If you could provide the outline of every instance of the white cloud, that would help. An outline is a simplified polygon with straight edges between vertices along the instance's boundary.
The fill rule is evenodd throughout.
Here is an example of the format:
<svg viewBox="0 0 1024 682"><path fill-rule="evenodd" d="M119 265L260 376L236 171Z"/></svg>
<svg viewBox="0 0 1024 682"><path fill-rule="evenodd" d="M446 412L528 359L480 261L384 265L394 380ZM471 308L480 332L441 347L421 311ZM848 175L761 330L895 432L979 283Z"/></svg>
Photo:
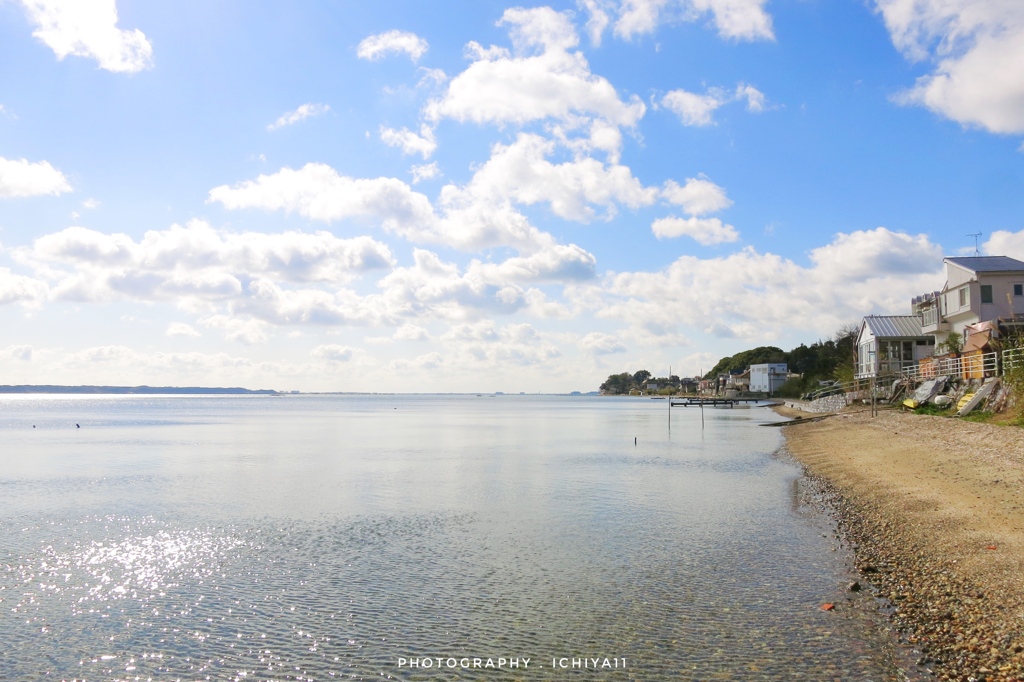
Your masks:
<svg viewBox="0 0 1024 682"><path fill-rule="evenodd" d="M12 273L9 268L0 268L0 305L18 302L29 305L35 305L45 300L48 296L48 287L44 282L37 279Z"/></svg>
<svg viewBox="0 0 1024 682"><path fill-rule="evenodd" d="M596 257L575 244L566 245L550 244L545 248L526 256L512 257L498 264L484 263L473 261L467 270L468 275L477 276L482 280L490 283L513 282L526 282L530 283L576 281L590 279L595 275Z"/></svg>
<svg viewBox="0 0 1024 682"><path fill-rule="evenodd" d="M591 42L595 46L600 46L603 34L611 22L611 18L606 10L598 0L577 0L577 5L587 12L588 17L585 27Z"/></svg>
<svg viewBox="0 0 1024 682"><path fill-rule="evenodd" d="M982 250L987 255L999 255L1008 256L1020 260L1024 260L1024 230L1016 232L1001 230L997 230L991 234L990 238L982 244Z"/></svg>
<svg viewBox="0 0 1024 682"><path fill-rule="evenodd" d="M313 372L312 368L295 367L283 362L256 362L245 357L232 356L224 353L209 354L197 352L181 353L156 352L144 353L122 345L107 345L87 348L66 354L55 362L38 370L53 378L53 383L73 384L77 383L221 386L245 386L253 388L277 388L263 382L302 372Z"/></svg>
<svg viewBox="0 0 1024 682"><path fill-rule="evenodd" d="M335 363L347 362L352 359L354 349L350 347L332 344L318 346L312 350L312 355L317 358L328 362Z"/></svg>
<svg viewBox="0 0 1024 682"><path fill-rule="evenodd" d="M513 144L507 145L496 144L492 149L491 157L474 175L465 191L477 198L496 204L508 199L528 205L544 202L549 204L553 213L563 218L585 222L597 217L594 206L604 208L608 216L614 215L616 204L637 208L650 205L657 199L657 188L645 188L632 174L628 167L616 164L605 164L593 158L584 157L558 164L552 163L545 158L555 152L555 144L536 134L520 133Z"/></svg>
<svg viewBox="0 0 1024 682"><path fill-rule="evenodd" d="M692 217L688 218L669 217L656 220L652 223L652 231L659 238L672 238L682 236L689 236L702 245L712 245L729 242L736 242L739 238L739 234L732 225L723 224L721 220L716 218L704 218Z"/></svg>
<svg viewBox="0 0 1024 682"><path fill-rule="evenodd" d="M541 289L528 285L550 282L584 281L593 277L593 256L574 246L563 247L555 245L552 253L539 253L526 257L516 257L502 263L482 263L474 259L464 271L454 263L444 261L435 253L421 249L413 250L413 265L397 268L379 281L380 294L368 297L360 302L367 312L365 317L375 323L393 325L438 320L457 322L471 321L485 315L512 315L518 313L548 318L564 317L568 311L562 306L549 300Z"/></svg>
<svg viewBox="0 0 1024 682"><path fill-rule="evenodd" d="M398 328L395 333L393 338L397 340L416 341L424 341L430 338L427 330L415 324L407 323Z"/></svg>
<svg viewBox="0 0 1024 682"><path fill-rule="evenodd" d="M419 239L442 243L467 251L477 251L488 248L504 246L531 253L554 243L554 238L533 226L525 216L513 207L508 199L491 200L492 198L478 196L468 189L447 184L442 190L439 202L444 215L433 227L416 235Z"/></svg>
<svg viewBox="0 0 1024 682"><path fill-rule="evenodd" d="M560 350L529 324L511 324L500 327L491 320L482 320L478 322L453 325L442 338L446 343L447 357L441 358L441 363L448 366L468 366L498 368L513 366L524 366L541 365L561 356Z"/></svg>
<svg viewBox="0 0 1024 682"><path fill-rule="evenodd" d="M266 130L273 131L288 126L292 125L308 118L318 116L327 113L330 109L329 105L314 103L307 103L300 106L293 111L287 112L277 119L275 122L268 125Z"/></svg>
<svg viewBox="0 0 1024 682"><path fill-rule="evenodd" d="M461 320L478 316L484 312L509 315L527 307L526 290L516 284L503 281L498 277L486 277L490 273L472 268L470 272L462 273L456 264L443 261L436 253L416 248L413 255L414 265L396 268L378 283L383 292L376 302L375 309L394 318L404 317Z"/></svg>
<svg viewBox="0 0 1024 682"><path fill-rule="evenodd" d="M633 127L645 113L645 105L635 95L627 102L622 101L609 81L591 73L588 62L580 52L569 52L578 40L568 16L543 7L529 10L518 8L507 10L498 24L509 25L516 53L513 57L506 49L495 47L485 49L475 43L470 44L468 52L473 61L465 71L452 78L444 95L426 105L425 114L433 122L447 117L462 122L522 124L547 118L564 119L574 115L596 116L618 126Z"/></svg>
<svg viewBox="0 0 1024 682"><path fill-rule="evenodd" d="M382 141L389 146L401 148L404 154L411 155L419 153L426 160L436 150L437 146L433 131L429 127L425 125L421 127L420 135L405 128L397 130L383 126L380 129L380 136Z"/></svg>
<svg viewBox="0 0 1024 682"><path fill-rule="evenodd" d="M921 234L915 236L890 231L882 226L873 230L853 232L849 234L838 234L830 244L811 250L810 257L820 271L835 279L847 281L862 281L886 275L933 273L943 256L941 247L931 243L927 235Z"/></svg>
<svg viewBox="0 0 1024 682"><path fill-rule="evenodd" d="M707 94L702 95L678 89L669 92L662 98L661 104L680 117L684 125L693 126L704 126L713 124L713 112L725 103L721 91L713 90Z"/></svg>
<svg viewBox="0 0 1024 682"><path fill-rule="evenodd" d="M432 179L439 176L441 172L436 162L428 164L418 165L413 165L410 171L413 177L412 182L415 185L422 181Z"/></svg>
<svg viewBox="0 0 1024 682"><path fill-rule="evenodd" d="M627 347L614 336L599 332L592 332L580 339L579 344L580 347L596 355L602 355L626 352Z"/></svg>
<svg viewBox="0 0 1024 682"><path fill-rule="evenodd" d="M266 324L260 320L252 319L243 319L221 315L214 315L199 321L206 327L223 330L225 338L230 341L236 341L248 345L260 344L266 342L268 338L265 332Z"/></svg>
<svg viewBox="0 0 1024 682"><path fill-rule="evenodd" d="M528 9L518 7L505 10L497 25L510 25L510 36L517 51L523 52L533 48L539 48L544 51L551 50L567 50L577 45L579 41L569 13L556 11L549 7L540 7Z"/></svg>
<svg viewBox="0 0 1024 682"><path fill-rule="evenodd" d="M46 161L31 163L25 159L15 160L10 160L0 157L0 198L16 198L46 195L58 195L68 192L72 189L65 176Z"/></svg>
<svg viewBox="0 0 1024 682"><path fill-rule="evenodd" d="M770 40L774 38L771 16L763 9L769 0L617 0L583 0L579 3L589 14L587 26L593 42L599 45L600 35L609 24L613 24L614 33L620 37L629 40L639 35L653 33L660 24L681 21L691 22L702 20L709 12L720 37L739 40Z"/></svg>
<svg viewBox="0 0 1024 682"><path fill-rule="evenodd" d="M82 208L91 210L100 207L100 202L93 198L88 198L82 202Z"/></svg>
<svg viewBox="0 0 1024 682"><path fill-rule="evenodd" d="M668 202L681 206L686 213L698 216L722 210L732 205L723 188L713 183L704 176L696 178L688 178L685 185L681 187L674 181L667 181L662 191L662 197Z"/></svg>
<svg viewBox="0 0 1024 682"><path fill-rule="evenodd" d="M400 232L433 220L433 209L426 196L412 191L406 183L393 178L358 179L342 176L326 164L310 163L300 169L283 168L273 175L261 175L254 181L247 181L231 186L224 185L211 189L208 201L221 203L228 209L256 208L294 212L312 219L330 221L352 218L377 219L384 228Z"/></svg>
<svg viewBox="0 0 1024 682"><path fill-rule="evenodd" d="M766 109L766 96L756 88L748 84L739 83L734 94L737 100L746 99L748 111L759 113Z"/></svg>
<svg viewBox="0 0 1024 682"><path fill-rule="evenodd" d="M670 91L663 96L660 103L678 116L684 125L693 126L705 126L714 124L713 113L726 104L746 99L748 111L759 113L765 110L767 105L765 95L752 85L741 83L730 93L724 89L715 87L711 88L703 95L680 89Z"/></svg>
<svg viewBox="0 0 1024 682"><path fill-rule="evenodd" d="M707 259L684 255L662 271L614 274L600 285L582 285L566 291L599 318L620 320L628 324L629 334L669 339L678 338L680 325L719 337L733 337L763 343L792 333L794 329L830 336L837 327L871 313L906 314L911 297L941 285L941 249L922 235L913 236L880 229L836 235L832 242L811 252L811 266L804 267L773 253L760 253L749 247L731 255Z"/></svg>
<svg viewBox="0 0 1024 682"><path fill-rule="evenodd" d="M404 312L399 308L389 306L390 302L380 295L361 297L349 290L328 291L310 288L300 289L285 288L270 279L262 278L253 280L246 288L243 296L238 297L231 302L230 309L233 315L256 319L275 325L314 325L318 326L347 325L359 326L377 324L392 325L397 323L397 316Z"/></svg>
<svg viewBox="0 0 1024 682"><path fill-rule="evenodd" d="M923 105L941 115L966 125L978 126L995 133L1024 133L1024 4L1015 0L875 0L894 43L911 60L930 60L936 64L932 73L919 78L914 86L897 99L903 103Z"/></svg>
<svg viewBox="0 0 1024 682"><path fill-rule="evenodd" d="M202 221L193 221L184 227L175 224L165 231L148 231L139 242L124 234L107 234L80 227L73 227L36 239L32 246L11 250L18 262L34 267L39 275L53 282L53 294L59 298L82 301L127 298L146 300L170 300L199 299L207 301L229 300L245 294L245 281L268 276L292 283L346 283L363 272L390 268L394 261L387 246L368 237L341 239L327 232L266 234L219 232Z"/></svg>
<svg viewBox="0 0 1024 682"><path fill-rule="evenodd" d="M417 83L417 87L436 87L444 83L448 80L448 76L442 69L436 68L419 67L419 71L422 75L419 82Z"/></svg>
<svg viewBox="0 0 1024 682"><path fill-rule="evenodd" d="M168 326L164 335L171 337L198 337L202 335L190 325L179 322L171 322Z"/></svg>
<svg viewBox="0 0 1024 682"><path fill-rule="evenodd" d="M406 53L415 63L429 48L427 41L413 33L396 30L391 30L386 32L369 36L359 43L357 47L357 56L362 59L377 60L390 53Z"/></svg>
<svg viewBox="0 0 1024 682"><path fill-rule="evenodd" d="M467 186L446 185L441 191L438 216L428 198L395 178L356 179L343 176L324 164L308 164L297 171L289 168L232 186L220 186L210 191L210 200L222 203L229 209L256 208L297 212L307 218L330 221L352 218L370 222L413 241L439 243L470 251L504 245L531 253L555 243L552 237L532 226L526 218L510 204L513 200L526 204L549 202L556 215L584 221L596 216L592 203L602 207L611 215L618 202L633 208L650 204L657 198L658 188L643 188L625 166L605 165L591 158L555 165L543 158L552 145L538 136L521 136L512 146L496 145L491 160L479 169Z"/></svg>
<svg viewBox="0 0 1024 682"><path fill-rule="evenodd" d="M0 359L11 359L29 363L33 358L33 347L30 345L11 345L3 349L0 349Z"/></svg>
<svg viewBox="0 0 1024 682"><path fill-rule="evenodd" d="M109 71L130 73L139 72L152 63L152 46L144 34L138 29L124 30L117 28L118 18L115 0L21 0L30 21L36 26L33 35L53 50L58 59L62 60L69 55L95 58L102 68Z"/></svg>

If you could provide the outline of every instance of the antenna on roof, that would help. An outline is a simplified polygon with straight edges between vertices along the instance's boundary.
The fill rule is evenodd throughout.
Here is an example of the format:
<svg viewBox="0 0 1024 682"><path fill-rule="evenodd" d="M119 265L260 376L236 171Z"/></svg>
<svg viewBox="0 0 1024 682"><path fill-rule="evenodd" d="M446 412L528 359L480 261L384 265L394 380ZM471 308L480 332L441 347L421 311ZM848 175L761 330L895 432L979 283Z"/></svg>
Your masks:
<svg viewBox="0 0 1024 682"><path fill-rule="evenodd" d="M974 256L976 257L980 256L978 245L978 239L983 235L982 231L977 233L972 233L965 236L969 236L974 237L975 241L975 251Z"/></svg>

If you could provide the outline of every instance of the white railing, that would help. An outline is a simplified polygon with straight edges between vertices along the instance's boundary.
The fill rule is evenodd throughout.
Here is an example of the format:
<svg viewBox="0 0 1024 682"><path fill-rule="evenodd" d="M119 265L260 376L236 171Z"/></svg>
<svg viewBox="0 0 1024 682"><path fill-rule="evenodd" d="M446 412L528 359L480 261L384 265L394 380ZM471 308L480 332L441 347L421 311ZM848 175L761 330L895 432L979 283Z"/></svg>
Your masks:
<svg viewBox="0 0 1024 682"><path fill-rule="evenodd" d="M903 378L918 381L944 376L951 376L963 378L984 378L1002 375L1000 359L1000 352L995 352L961 357L937 359L930 363L916 365L900 372L899 376ZM1024 361L1023 353L1018 361Z"/></svg>
<svg viewBox="0 0 1024 682"><path fill-rule="evenodd" d="M1002 365L1003 373L1007 369L1014 368L1024 363L1024 348L1016 348L1002 351Z"/></svg>

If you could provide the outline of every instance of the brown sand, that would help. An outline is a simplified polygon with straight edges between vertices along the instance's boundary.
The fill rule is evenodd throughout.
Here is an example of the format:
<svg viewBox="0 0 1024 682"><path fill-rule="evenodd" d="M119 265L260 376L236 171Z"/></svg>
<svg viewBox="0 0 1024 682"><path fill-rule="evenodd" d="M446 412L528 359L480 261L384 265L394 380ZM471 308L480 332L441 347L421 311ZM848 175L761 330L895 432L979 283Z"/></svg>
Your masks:
<svg viewBox="0 0 1024 682"><path fill-rule="evenodd" d="M841 413L824 420L785 427L788 449L811 475L826 482L836 494L836 509L865 578L894 606L893 622L922 654L920 664L934 671L940 679L1024 680L1024 429L886 411L873 418L868 411ZM779 409L795 417L812 415Z"/></svg>

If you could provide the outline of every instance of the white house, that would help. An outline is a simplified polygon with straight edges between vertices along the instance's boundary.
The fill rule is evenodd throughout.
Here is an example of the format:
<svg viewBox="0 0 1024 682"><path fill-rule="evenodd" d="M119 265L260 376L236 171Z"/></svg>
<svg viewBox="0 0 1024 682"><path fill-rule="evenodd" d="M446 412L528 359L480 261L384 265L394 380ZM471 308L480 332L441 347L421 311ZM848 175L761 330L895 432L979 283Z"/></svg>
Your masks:
<svg viewBox="0 0 1024 682"><path fill-rule="evenodd" d="M1024 319L1024 262L1004 256L945 257L946 282L941 291L928 293L914 298L912 302L913 312L921 315L923 333L933 335L938 343L944 343L951 331L966 337L964 329L979 322L992 321L1019 323Z"/></svg>
<svg viewBox="0 0 1024 682"><path fill-rule="evenodd" d="M753 392L761 392L774 393L784 384L787 379L788 369L786 363L767 363L750 365L750 379L749 390Z"/></svg>
<svg viewBox="0 0 1024 682"><path fill-rule="evenodd" d="M895 373L915 367L918 360L932 356L935 348L935 339L923 331L921 315L904 315L902 316L867 316L863 320L857 340L857 359L856 378L864 378Z"/></svg>

